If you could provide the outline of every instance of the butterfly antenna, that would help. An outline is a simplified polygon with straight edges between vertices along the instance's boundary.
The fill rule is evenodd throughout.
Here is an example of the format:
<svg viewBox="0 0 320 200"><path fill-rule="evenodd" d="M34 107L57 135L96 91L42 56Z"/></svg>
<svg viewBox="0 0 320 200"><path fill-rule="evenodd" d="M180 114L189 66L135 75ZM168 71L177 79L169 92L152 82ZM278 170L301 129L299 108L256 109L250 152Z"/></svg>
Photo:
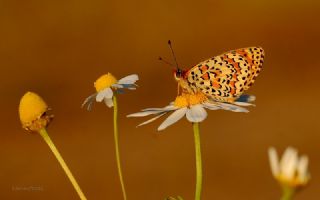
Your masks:
<svg viewBox="0 0 320 200"><path fill-rule="evenodd" d="M161 57L159 57L159 60L164 62L165 63L170 66L175 67L174 65Z"/></svg>
<svg viewBox="0 0 320 200"><path fill-rule="evenodd" d="M170 40L168 40L168 44L170 48L175 62L177 70L178 68L179 70L178 64L174 51L172 47L172 44Z"/></svg>

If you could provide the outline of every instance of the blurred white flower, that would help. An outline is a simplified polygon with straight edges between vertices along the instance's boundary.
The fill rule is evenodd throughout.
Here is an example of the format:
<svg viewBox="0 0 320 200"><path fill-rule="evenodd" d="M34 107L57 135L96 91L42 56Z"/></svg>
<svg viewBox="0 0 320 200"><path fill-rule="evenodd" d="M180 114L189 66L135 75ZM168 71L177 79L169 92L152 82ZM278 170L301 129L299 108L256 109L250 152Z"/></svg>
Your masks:
<svg viewBox="0 0 320 200"><path fill-rule="evenodd" d="M139 81L138 75L135 74L129 75L119 80L118 80L110 73L106 73L108 74L103 75L96 80L94 84L94 88L95 87L97 92L93 94L86 98L82 105L82 107L86 105L87 103L87 110L91 110L94 100L101 103L103 100L108 107L112 107L113 106L113 102L112 97L113 99L114 92L120 93L124 93L123 89L127 89L132 90L136 89L137 85L135 83L138 79Z"/></svg>
<svg viewBox="0 0 320 200"><path fill-rule="evenodd" d="M180 196L176 197L178 198L172 197L168 197L164 200L182 200L184 199Z"/></svg>
<svg viewBox="0 0 320 200"><path fill-rule="evenodd" d="M289 147L286 149L280 161L278 158L278 155L275 148L271 147L268 151L271 170L273 175L278 182L282 185L287 187L294 188L300 187L306 185L310 179L310 175L308 169L308 157L305 155L298 157L298 153L296 149Z"/></svg>
<svg viewBox="0 0 320 200"><path fill-rule="evenodd" d="M140 124L138 126L144 125L154 121L164 115L172 111L174 112L158 127L158 131L164 130L164 129L178 121L184 117L182 116L186 116L187 120L191 122L202 122L207 117L207 113L205 109L214 110L219 110L219 109L232 111L235 112L249 112L248 110L239 106L253 106L253 104L247 102L239 101L233 103L233 104L214 101L207 98L203 93L189 94L184 93L181 95L176 97L175 101L170 103L168 106L161 108L152 108L144 109L140 112L134 113L126 116L129 117L142 117L150 115L156 115L156 116L147 121ZM251 95L250 101L254 99Z"/></svg>

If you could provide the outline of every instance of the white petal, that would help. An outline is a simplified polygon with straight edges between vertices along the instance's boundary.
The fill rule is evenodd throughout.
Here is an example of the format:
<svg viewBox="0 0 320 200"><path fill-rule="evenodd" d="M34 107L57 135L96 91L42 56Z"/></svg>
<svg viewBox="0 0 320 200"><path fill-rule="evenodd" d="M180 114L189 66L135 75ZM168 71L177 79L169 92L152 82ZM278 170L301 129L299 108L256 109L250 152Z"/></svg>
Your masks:
<svg viewBox="0 0 320 200"><path fill-rule="evenodd" d="M268 149L269 161L271 169L271 171L273 175L274 176L278 176L280 172L279 165L279 161L277 153L275 148L272 147Z"/></svg>
<svg viewBox="0 0 320 200"><path fill-rule="evenodd" d="M280 167L281 173L285 178L289 179L289 180L293 178L295 174L298 160L297 152L294 148L288 147L285 151L280 163Z"/></svg>
<svg viewBox="0 0 320 200"><path fill-rule="evenodd" d="M163 112L165 113L162 113L158 115L157 116L150 119L138 125L137 127L144 125L145 125L154 121L162 116L168 112Z"/></svg>
<svg viewBox="0 0 320 200"><path fill-rule="evenodd" d="M256 99L257 98L253 95L249 95L248 98L247 102L254 102Z"/></svg>
<svg viewBox="0 0 320 200"><path fill-rule="evenodd" d="M133 75L129 75L123 78L118 81L118 84L134 84L138 79L139 81L138 75L136 74L131 74Z"/></svg>
<svg viewBox="0 0 320 200"><path fill-rule="evenodd" d="M239 102L235 101L237 102L233 102L234 105L243 106L255 106L255 104L244 102Z"/></svg>
<svg viewBox="0 0 320 200"><path fill-rule="evenodd" d="M230 104L228 103L217 102L217 105L222 109L231 111L236 112L249 112L248 110L239 106Z"/></svg>
<svg viewBox="0 0 320 200"><path fill-rule="evenodd" d="M206 111L201 104L196 104L198 105L191 106L190 109L187 110L186 115L187 119L191 122L201 122L207 117L207 113Z"/></svg>
<svg viewBox="0 0 320 200"><path fill-rule="evenodd" d="M127 115L127 117L142 117L147 116L153 114L157 114L162 112L166 112L166 110L146 110L148 111L144 111L131 114Z"/></svg>
<svg viewBox="0 0 320 200"><path fill-rule="evenodd" d="M112 98L113 94L113 92L111 88L106 88L101 91L97 93L96 100L97 102L101 102L104 98Z"/></svg>
<svg viewBox="0 0 320 200"><path fill-rule="evenodd" d="M112 98L104 98L104 101L106 105L110 108L111 107L113 107L113 102Z"/></svg>
<svg viewBox="0 0 320 200"><path fill-rule="evenodd" d="M97 94L95 94L97 93L93 94L86 98L82 105L83 108L87 103L87 110L89 110L90 111L92 107L94 99L95 99Z"/></svg>
<svg viewBox="0 0 320 200"><path fill-rule="evenodd" d="M164 130L164 129L173 124L179 120L186 114L187 110L187 108L186 107L182 108L181 108L173 112L158 128L158 131Z"/></svg>
<svg viewBox="0 0 320 200"><path fill-rule="evenodd" d="M168 106L161 108L149 108L141 110L143 111L155 111L159 110L164 111L176 110L178 108L172 105L168 105Z"/></svg>
<svg viewBox="0 0 320 200"><path fill-rule="evenodd" d="M299 160L297 168L298 174L298 179L303 182L307 180L308 178L308 157L304 155L305 156L301 156Z"/></svg>
<svg viewBox="0 0 320 200"><path fill-rule="evenodd" d="M220 107L213 103L208 102L204 102L206 103L203 103L203 106L208 109L213 110L219 110L220 108Z"/></svg>
<svg viewBox="0 0 320 200"><path fill-rule="evenodd" d="M113 84L112 87L121 89L125 87L124 86L120 84Z"/></svg>

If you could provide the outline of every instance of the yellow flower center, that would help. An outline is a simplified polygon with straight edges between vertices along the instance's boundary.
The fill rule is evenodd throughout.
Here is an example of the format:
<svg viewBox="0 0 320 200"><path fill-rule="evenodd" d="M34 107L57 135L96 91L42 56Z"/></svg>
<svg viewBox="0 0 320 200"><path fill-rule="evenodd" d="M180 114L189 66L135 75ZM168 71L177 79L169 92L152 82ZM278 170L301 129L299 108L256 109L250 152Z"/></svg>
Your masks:
<svg viewBox="0 0 320 200"><path fill-rule="evenodd" d="M184 93L179 96L177 96L174 102L174 105L177 107L188 107L193 105L200 104L206 101L207 99L207 98L203 93L199 92L198 93L192 94Z"/></svg>
<svg viewBox="0 0 320 200"><path fill-rule="evenodd" d="M287 186L292 188L296 188L304 186L309 182L309 178L308 178L305 180L301 180L297 177L293 177L292 179L289 179L280 174L276 178L282 185Z"/></svg>
<svg viewBox="0 0 320 200"><path fill-rule="evenodd" d="M50 121L50 117L44 115L44 113L48 110L48 106L47 105L41 97L35 93L31 92L27 92L21 99L20 101L19 110L19 115L23 128L33 131L37 131L47 126L48 122Z"/></svg>
<svg viewBox="0 0 320 200"><path fill-rule="evenodd" d="M188 105L188 101L186 97L182 95L181 96L177 96L174 102L174 105L177 107L187 107Z"/></svg>
<svg viewBox="0 0 320 200"><path fill-rule="evenodd" d="M110 73L107 73L107 74L100 76L94 83L94 87L95 87L97 92L98 92L113 85L113 84L117 83L117 79Z"/></svg>

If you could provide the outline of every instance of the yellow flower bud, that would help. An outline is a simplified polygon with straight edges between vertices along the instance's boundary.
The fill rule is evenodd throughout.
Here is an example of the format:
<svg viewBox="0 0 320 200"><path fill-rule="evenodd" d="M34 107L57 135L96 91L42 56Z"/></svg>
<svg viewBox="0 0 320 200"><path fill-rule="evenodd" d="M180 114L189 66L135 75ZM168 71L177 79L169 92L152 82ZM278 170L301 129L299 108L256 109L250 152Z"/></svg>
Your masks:
<svg viewBox="0 0 320 200"><path fill-rule="evenodd" d="M20 120L24 129L31 131L38 131L41 129L46 127L50 121L52 117L45 114L47 113L48 107L47 105L41 97L35 93L31 92L27 92L20 100L19 111Z"/></svg>

